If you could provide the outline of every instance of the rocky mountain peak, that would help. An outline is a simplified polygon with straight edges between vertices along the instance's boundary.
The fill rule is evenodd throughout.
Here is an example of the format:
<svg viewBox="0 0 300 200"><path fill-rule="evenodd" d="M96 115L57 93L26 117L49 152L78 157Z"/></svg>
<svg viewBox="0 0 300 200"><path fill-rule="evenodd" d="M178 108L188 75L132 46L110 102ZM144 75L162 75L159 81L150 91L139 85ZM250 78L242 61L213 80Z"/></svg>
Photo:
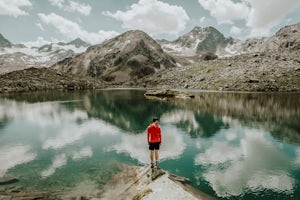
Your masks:
<svg viewBox="0 0 300 200"><path fill-rule="evenodd" d="M210 52L215 53L219 47L223 48L231 41L230 37L229 39L225 38L223 34L213 27L202 27L196 26L189 32L181 36L177 39L172 42L169 42L165 41L160 43L163 45L164 50L171 54L181 56L192 56L205 53L206 52Z"/></svg>
<svg viewBox="0 0 300 200"><path fill-rule="evenodd" d="M73 45L77 48L83 47L87 47L91 45L90 44L86 42L79 38L76 38L76 39L68 43L65 44L69 45Z"/></svg>
<svg viewBox="0 0 300 200"><path fill-rule="evenodd" d="M175 67L176 64L173 58L164 52L160 45L147 34L138 30L133 30L124 33L109 40L107 40L100 44L96 45L90 46L85 53L64 60L54 65L54 68L66 72L70 72L74 74L85 75L101 78L108 81L112 81L121 82L140 78L147 75L153 74L157 71L164 68Z"/></svg>
<svg viewBox="0 0 300 200"><path fill-rule="evenodd" d="M0 47L10 47L8 48L12 47L13 44L8 40L0 33Z"/></svg>

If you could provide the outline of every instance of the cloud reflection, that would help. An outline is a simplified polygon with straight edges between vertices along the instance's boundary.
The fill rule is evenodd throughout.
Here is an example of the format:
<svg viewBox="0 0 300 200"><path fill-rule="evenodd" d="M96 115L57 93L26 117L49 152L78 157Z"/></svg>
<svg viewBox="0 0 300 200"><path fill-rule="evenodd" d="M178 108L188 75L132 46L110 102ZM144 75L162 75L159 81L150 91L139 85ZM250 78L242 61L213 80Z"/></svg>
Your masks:
<svg viewBox="0 0 300 200"><path fill-rule="evenodd" d="M51 165L46 169L41 172L41 176L44 178L45 178L55 173L56 169L60 168L67 164L67 158L65 154L61 154L56 156L55 157L53 160Z"/></svg>
<svg viewBox="0 0 300 200"><path fill-rule="evenodd" d="M171 123L176 124L181 122L186 121L190 122L191 126L189 129L198 129L199 127L199 125L196 119L195 120L195 115L193 111L185 110L177 110L173 111L170 112L166 113L165 113L161 116L160 121L163 123Z"/></svg>
<svg viewBox="0 0 300 200"><path fill-rule="evenodd" d="M31 151L31 147L28 145L23 145L19 144L19 145L12 146L8 146L0 147L0 177L4 176L7 170L17 165L32 161L33 160L36 158L36 153L34 153Z"/></svg>
<svg viewBox="0 0 300 200"><path fill-rule="evenodd" d="M19 102L11 100L0 100L0 120L6 118L15 118L19 117L28 122L33 124L37 124L43 127L44 126L51 125L64 124L71 121L74 122L79 119L82 120L89 119L86 111L77 110L71 111L63 107L57 102L50 102L34 103L30 104L30 103Z"/></svg>
<svg viewBox="0 0 300 200"><path fill-rule="evenodd" d="M148 145L147 142L147 137L146 132L141 134L135 135L122 135L122 141L118 144L114 145L113 147L108 149L108 151L114 150L118 153L125 153L129 154L132 158L136 159L141 163L145 164L150 162ZM162 128L162 136L163 140L160 148L159 157L160 160L173 159L178 158L183 152L186 146L183 140L182 135L175 127L169 127L165 129L169 131L164 131L164 127L160 127Z"/></svg>
<svg viewBox="0 0 300 200"><path fill-rule="evenodd" d="M79 151L74 153L73 156L72 155L73 160L77 160L87 157L92 157L93 153L92 148L88 146L89 147L85 147L80 150Z"/></svg>
<svg viewBox="0 0 300 200"><path fill-rule="evenodd" d="M223 197L242 195L244 191L248 189L253 191L267 189L279 192L292 193L295 182L293 178L289 176L288 171L292 163L288 156L281 152L278 146L272 143L266 138L267 134L262 131L254 129L241 128L233 128L225 131L230 133L235 131L237 132L244 131L244 137L237 144L230 141L215 141L206 149L204 153L198 154L195 159L195 165L204 165L209 169L201 174L207 182L208 181L218 196Z"/></svg>
<svg viewBox="0 0 300 200"><path fill-rule="evenodd" d="M81 139L87 135L89 134L108 135L112 135L119 131L120 130L116 127L102 121L94 119L85 122L80 125L72 125L74 126L64 128L56 137L47 139L43 144L43 148L46 149L52 148L55 149L61 148L65 146L73 143Z"/></svg>

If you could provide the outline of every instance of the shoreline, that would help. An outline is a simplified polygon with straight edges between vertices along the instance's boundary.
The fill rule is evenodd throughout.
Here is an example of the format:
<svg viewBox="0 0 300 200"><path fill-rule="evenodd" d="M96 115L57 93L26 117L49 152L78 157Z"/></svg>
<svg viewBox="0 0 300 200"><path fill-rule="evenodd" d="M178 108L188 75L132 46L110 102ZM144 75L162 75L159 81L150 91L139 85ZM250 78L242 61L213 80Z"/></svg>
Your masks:
<svg viewBox="0 0 300 200"><path fill-rule="evenodd" d="M0 200L12 199L16 199L20 200L25 199L42 199L53 200L66 199L103 200L118 199L123 200L131 199L138 200L142 199L146 200L163 199L167 198L170 199L186 199L195 200L199 199L204 200L216 199L190 185L188 179L172 174L165 170L159 169L153 173L151 171L150 166L135 166L122 164L120 167L120 171L110 178L110 179L103 187L99 188L96 183L91 180L85 180L81 182L75 187L69 190L51 191L44 190L40 191L34 190L31 191L15 184L19 181L9 181L12 180L18 180L17 178L8 176L5 183L4 178L0 178Z"/></svg>

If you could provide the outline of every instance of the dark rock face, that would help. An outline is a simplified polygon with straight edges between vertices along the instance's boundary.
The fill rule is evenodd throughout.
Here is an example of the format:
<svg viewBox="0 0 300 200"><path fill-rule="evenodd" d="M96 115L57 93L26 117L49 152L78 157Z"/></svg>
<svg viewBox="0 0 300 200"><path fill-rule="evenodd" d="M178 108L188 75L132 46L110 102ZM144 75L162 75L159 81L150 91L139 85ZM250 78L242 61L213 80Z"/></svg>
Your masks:
<svg viewBox="0 0 300 200"><path fill-rule="evenodd" d="M5 38L1 33L0 35L0 47L10 47L8 48L12 47L12 43Z"/></svg>
<svg viewBox="0 0 300 200"><path fill-rule="evenodd" d="M230 39L225 38L223 34L216 29L212 27L200 28L202 27L196 27L188 33L182 36L181 36L176 40L172 42L172 44L188 48L194 48L196 49L195 54L200 54L206 52L211 52L215 53L218 47L225 47L232 39L228 38Z"/></svg>
<svg viewBox="0 0 300 200"><path fill-rule="evenodd" d="M69 58L57 63L53 67L58 70L65 72L71 72L72 74L88 76L118 82L122 82L142 77L153 74L160 69L171 68L177 66L173 58L164 52L158 43L145 33L141 31L129 31L124 33L101 44L89 47L85 53Z"/></svg>

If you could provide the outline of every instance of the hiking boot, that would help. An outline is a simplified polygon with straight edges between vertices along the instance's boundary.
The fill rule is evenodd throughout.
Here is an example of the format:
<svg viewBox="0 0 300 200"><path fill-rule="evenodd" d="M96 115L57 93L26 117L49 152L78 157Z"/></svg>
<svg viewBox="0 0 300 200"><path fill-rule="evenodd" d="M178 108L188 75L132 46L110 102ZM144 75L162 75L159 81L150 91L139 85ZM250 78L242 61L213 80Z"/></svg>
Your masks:
<svg viewBox="0 0 300 200"><path fill-rule="evenodd" d="M151 167L153 170L154 166L154 162L151 162Z"/></svg>

